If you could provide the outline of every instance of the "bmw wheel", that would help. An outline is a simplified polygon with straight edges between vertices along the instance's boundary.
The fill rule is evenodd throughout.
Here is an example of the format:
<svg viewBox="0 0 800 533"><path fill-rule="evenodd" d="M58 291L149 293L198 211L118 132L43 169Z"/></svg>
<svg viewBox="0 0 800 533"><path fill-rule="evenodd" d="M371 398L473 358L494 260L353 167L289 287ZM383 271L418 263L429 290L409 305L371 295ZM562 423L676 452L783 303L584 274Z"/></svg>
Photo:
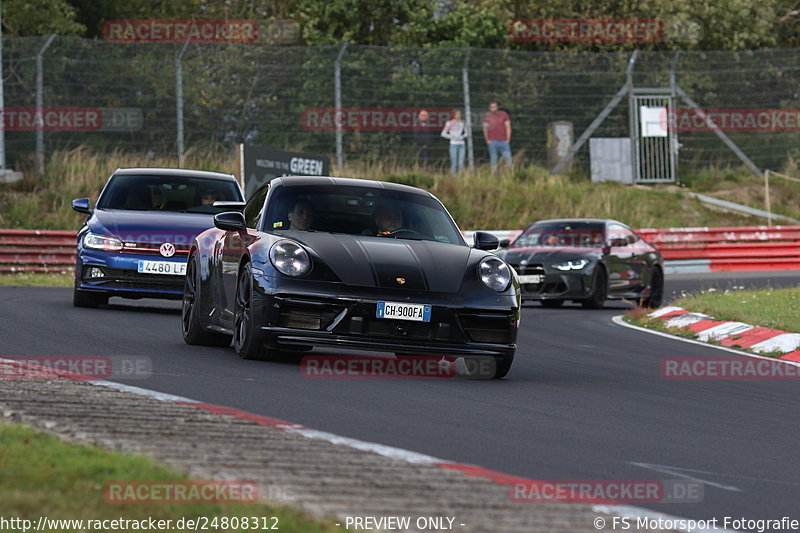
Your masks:
<svg viewBox="0 0 800 533"><path fill-rule="evenodd" d="M585 308L600 309L603 307L608 294L608 281L606 272L604 268L599 266L593 280L591 297L581 302Z"/></svg>

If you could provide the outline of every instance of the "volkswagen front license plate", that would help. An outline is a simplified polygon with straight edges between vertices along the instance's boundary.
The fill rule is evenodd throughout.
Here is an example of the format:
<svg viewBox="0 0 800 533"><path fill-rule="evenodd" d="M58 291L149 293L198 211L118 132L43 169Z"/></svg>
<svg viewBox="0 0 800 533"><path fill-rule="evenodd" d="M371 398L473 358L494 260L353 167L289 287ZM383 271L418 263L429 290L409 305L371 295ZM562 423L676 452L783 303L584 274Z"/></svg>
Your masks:
<svg viewBox="0 0 800 533"><path fill-rule="evenodd" d="M184 276L186 273L187 262L181 262L155 261L143 260L138 261L138 273L175 275Z"/></svg>

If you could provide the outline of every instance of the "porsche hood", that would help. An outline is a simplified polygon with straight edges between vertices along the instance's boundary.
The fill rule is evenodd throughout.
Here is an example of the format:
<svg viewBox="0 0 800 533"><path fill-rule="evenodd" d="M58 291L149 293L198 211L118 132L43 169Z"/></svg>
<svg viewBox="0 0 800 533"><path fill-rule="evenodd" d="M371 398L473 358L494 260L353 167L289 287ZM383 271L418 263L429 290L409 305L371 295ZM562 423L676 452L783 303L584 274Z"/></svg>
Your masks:
<svg viewBox="0 0 800 533"><path fill-rule="evenodd" d="M466 246L431 241L317 233L305 233L292 236L317 254L317 260L323 257L325 263L343 283L347 285L407 289L452 293L459 291L473 249ZM482 256L483 252L474 251Z"/></svg>

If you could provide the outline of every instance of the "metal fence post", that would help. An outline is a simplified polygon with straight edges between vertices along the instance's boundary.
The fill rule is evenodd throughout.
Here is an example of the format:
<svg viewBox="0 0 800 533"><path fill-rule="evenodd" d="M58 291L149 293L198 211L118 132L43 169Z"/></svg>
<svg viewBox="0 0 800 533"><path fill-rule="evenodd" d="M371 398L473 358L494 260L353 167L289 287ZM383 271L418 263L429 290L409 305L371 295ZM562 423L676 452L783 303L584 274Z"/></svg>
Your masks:
<svg viewBox="0 0 800 533"><path fill-rule="evenodd" d="M55 34L51 34L37 54L36 59L36 116L39 117L43 116L43 54L50 45L56 36ZM37 124L36 133L35 173L37 177L42 175L44 167L44 137L43 124Z"/></svg>
<svg viewBox="0 0 800 533"><path fill-rule="evenodd" d="M4 80L4 73L2 55L2 12L0 7L0 110L4 110L4 96L3 92ZM5 168L6 159L5 148L5 127L0 127L0 172Z"/></svg>
<svg viewBox="0 0 800 533"><path fill-rule="evenodd" d="M176 73L176 110L177 132L177 151L178 167L183 167L184 147L183 100L183 83L182 58L190 42L186 41L175 59Z"/></svg>
<svg viewBox="0 0 800 533"><path fill-rule="evenodd" d="M639 157L639 125L637 121L638 114L635 107L634 96L634 77L633 73L638 55L640 50L634 50L630 58L626 72L626 83L628 91L629 123L629 129L631 141L631 151L632 179L634 184L638 183L640 178Z"/></svg>
<svg viewBox="0 0 800 533"><path fill-rule="evenodd" d="M341 173L343 165L343 136L341 120L342 99L341 90L341 60L346 50L348 43L343 43L336 58L334 66L334 92L334 104L335 110L334 117L336 136L336 147L337 173Z"/></svg>
<svg viewBox="0 0 800 533"><path fill-rule="evenodd" d="M462 71L463 94L465 113L464 118L467 129L467 147L468 165L471 171L474 169L474 154L472 132L472 121L470 97L469 72L469 62L471 55L471 48L467 48Z"/></svg>

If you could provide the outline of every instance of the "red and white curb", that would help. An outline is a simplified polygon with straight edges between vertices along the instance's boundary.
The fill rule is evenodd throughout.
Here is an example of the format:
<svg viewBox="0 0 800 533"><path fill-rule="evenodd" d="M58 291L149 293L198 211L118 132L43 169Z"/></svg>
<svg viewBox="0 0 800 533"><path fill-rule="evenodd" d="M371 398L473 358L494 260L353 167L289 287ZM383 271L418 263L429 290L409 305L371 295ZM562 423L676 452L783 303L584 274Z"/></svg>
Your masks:
<svg viewBox="0 0 800 533"><path fill-rule="evenodd" d="M751 351L760 354L768 354L781 353L775 358L787 361L800 362L800 334L787 332L765 327L752 325L735 321L721 321L701 313L694 313L677 306L667 306L650 313L648 317L662 319L666 327L672 327L697 333L697 339L704 342L713 341L724 347L735 348Z"/></svg>

